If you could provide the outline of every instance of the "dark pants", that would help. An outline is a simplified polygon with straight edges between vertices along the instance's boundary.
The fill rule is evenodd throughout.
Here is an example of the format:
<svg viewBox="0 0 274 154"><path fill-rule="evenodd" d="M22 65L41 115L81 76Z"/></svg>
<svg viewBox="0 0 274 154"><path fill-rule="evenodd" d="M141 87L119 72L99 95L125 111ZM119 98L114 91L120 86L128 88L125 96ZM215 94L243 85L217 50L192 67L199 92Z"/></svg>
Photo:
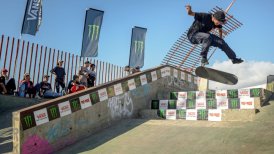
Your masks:
<svg viewBox="0 0 274 154"><path fill-rule="evenodd" d="M60 85L62 88L62 90L65 90L65 85L64 81L60 79L56 79L55 82L56 92L59 93L60 91Z"/></svg>
<svg viewBox="0 0 274 154"><path fill-rule="evenodd" d="M5 86L6 89L8 94L12 94L13 95L14 94L14 90L16 89L15 81L14 78L11 78L7 83Z"/></svg>
<svg viewBox="0 0 274 154"><path fill-rule="evenodd" d="M200 54L202 57L207 58L208 53L210 45L211 46L217 47L224 51L226 55L227 55L229 59L233 59L236 58L236 54L235 53L228 45L223 39L215 35L207 33L199 32L198 32L189 37L189 39L192 44L202 44L202 50Z"/></svg>

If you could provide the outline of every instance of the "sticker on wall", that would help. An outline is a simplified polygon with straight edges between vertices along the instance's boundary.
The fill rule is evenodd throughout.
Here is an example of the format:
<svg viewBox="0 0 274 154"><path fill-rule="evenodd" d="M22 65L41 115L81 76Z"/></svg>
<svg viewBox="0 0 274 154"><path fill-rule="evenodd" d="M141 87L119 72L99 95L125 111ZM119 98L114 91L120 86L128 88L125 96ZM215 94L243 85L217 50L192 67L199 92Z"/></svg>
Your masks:
<svg viewBox="0 0 274 154"><path fill-rule="evenodd" d="M217 109L217 105L216 100L217 99L209 98L205 101L207 101L207 109Z"/></svg>
<svg viewBox="0 0 274 154"><path fill-rule="evenodd" d="M168 103L168 109L176 109L176 100L169 100Z"/></svg>
<svg viewBox="0 0 274 154"><path fill-rule="evenodd" d="M222 110L218 109L209 109L208 112L208 121L221 121L222 117Z"/></svg>
<svg viewBox="0 0 274 154"><path fill-rule="evenodd" d="M179 109L186 109L186 105L187 99L179 99L179 101L178 99L176 103L178 103L176 105L178 110Z"/></svg>
<svg viewBox="0 0 274 154"><path fill-rule="evenodd" d="M178 92L170 92L170 99L173 100L177 100L178 98Z"/></svg>
<svg viewBox="0 0 274 154"><path fill-rule="evenodd" d="M206 91L196 91L196 99L205 99L206 97Z"/></svg>
<svg viewBox="0 0 274 154"><path fill-rule="evenodd" d="M84 109L89 107L92 106L90 96L88 95L83 95L85 96L81 96L79 97L80 101L81 109Z"/></svg>
<svg viewBox="0 0 274 154"><path fill-rule="evenodd" d="M98 92L93 92L95 93L91 93L90 96L92 104L93 105L94 105L99 102L100 102L100 101L99 97Z"/></svg>
<svg viewBox="0 0 274 154"><path fill-rule="evenodd" d="M186 110L186 120L197 120L197 110L193 109L190 109Z"/></svg>
<svg viewBox="0 0 274 154"><path fill-rule="evenodd" d="M99 98L100 102L101 102L108 99L107 91L105 87L104 89L102 89L98 90Z"/></svg>
<svg viewBox="0 0 274 154"><path fill-rule="evenodd" d="M196 91L188 91L187 94L187 98L190 99L196 99Z"/></svg>
<svg viewBox="0 0 274 154"><path fill-rule="evenodd" d="M21 122L23 130L29 129L30 128L36 126L35 119L33 113L32 111L32 113L25 115L21 115Z"/></svg>
<svg viewBox="0 0 274 154"><path fill-rule="evenodd" d="M227 98L227 90L216 90L216 99L223 98Z"/></svg>
<svg viewBox="0 0 274 154"><path fill-rule="evenodd" d="M174 109L169 109L167 110L166 111L166 119L169 120L176 120L176 110Z"/></svg>
<svg viewBox="0 0 274 154"><path fill-rule="evenodd" d="M233 98L229 99L229 109L240 109L240 99L236 98Z"/></svg>
<svg viewBox="0 0 274 154"><path fill-rule="evenodd" d="M180 109L176 111L176 115L177 119L186 119L186 110L184 109Z"/></svg>
<svg viewBox="0 0 274 154"><path fill-rule="evenodd" d="M228 109L228 99L226 98L219 98L215 100L217 101L217 109Z"/></svg>
<svg viewBox="0 0 274 154"><path fill-rule="evenodd" d="M140 76L141 84L142 85L148 84L147 83L147 81L146 74Z"/></svg>
<svg viewBox="0 0 274 154"><path fill-rule="evenodd" d="M206 99L204 98L198 98L200 99L196 99L196 109L206 109Z"/></svg>
<svg viewBox="0 0 274 154"><path fill-rule="evenodd" d="M227 90L227 94L228 96L226 97L231 98L238 98L238 90L236 89L232 89L234 90Z"/></svg>
<svg viewBox="0 0 274 154"><path fill-rule="evenodd" d="M173 76L176 78L178 78L178 70L177 69L173 69Z"/></svg>
<svg viewBox="0 0 274 154"><path fill-rule="evenodd" d="M116 96L119 95L123 94L123 91L121 83L117 83L119 84L114 85L114 91Z"/></svg>
<svg viewBox="0 0 274 154"><path fill-rule="evenodd" d="M43 109L39 109L41 110L34 111L34 115L36 123L36 125L39 125L49 122L48 114L47 113L47 109L45 108Z"/></svg>
<svg viewBox="0 0 274 154"><path fill-rule="evenodd" d="M188 82L192 82L192 75L188 74Z"/></svg>
<svg viewBox="0 0 274 154"><path fill-rule="evenodd" d="M151 103L151 109L159 109L159 100L152 100Z"/></svg>
<svg viewBox="0 0 274 154"><path fill-rule="evenodd" d="M49 121L56 119L60 117L60 114L59 109L57 105L54 105L47 107L48 117L49 117Z"/></svg>
<svg viewBox="0 0 274 154"><path fill-rule="evenodd" d="M204 109L198 109L197 112L197 120L208 120L208 110Z"/></svg>
<svg viewBox="0 0 274 154"><path fill-rule="evenodd" d="M164 110L168 109L168 100L160 100L159 107L160 110Z"/></svg>
<svg viewBox="0 0 274 154"><path fill-rule="evenodd" d="M252 88L254 89L250 89L250 97L261 97L262 95L262 91L264 91L260 88Z"/></svg>
<svg viewBox="0 0 274 154"><path fill-rule="evenodd" d="M189 109L195 109L196 105L196 100L194 99L187 99L187 101L186 108Z"/></svg>
<svg viewBox="0 0 274 154"><path fill-rule="evenodd" d="M213 99L214 97L214 100L216 96L214 95L216 95L215 92L216 91L211 90L207 90L206 93L206 98L212 98Z"/></svg>
<svg viewBox="0 0 274 154"><path fill-rule="evenodd" d="M59 103L58 105L60 113L61 118L62 117L68 115L72 113L71 110L70 104L69 101L65 101L67 102Z"/></svg>
<svg viewBox="0 0 274 154"><path fill-rule="evenodd" d="M157 79L157 75L156 71L152 71L154 72L151 72L152 81L156 81Z"/></svg>
<svg viewBox="0 0 274 154"><path fill-rule="evenodd" d="M178 99L187 99L187 92L178 92Z"/></svg>
<svg viewBox="0 0 274 154"><path fill-rule="evenodd" d="M241 98L240 101L240 108L243 109L254 109L255 107L254 102L254 98Z"/></svg>
<svg viewBox="0 0 274 154"><path fill-rule="evenodd" d="M239 98L243 98L250 97L250 90L248 89L239 89L238 92L238 96Z"/></svg>
<svg viewBox="0 0 274 154"><path fill-rule="evenodd" d="M186 80L186 73L185 72L181 72L181 80Z"/></svg>
<svg viewBox="0 0 274 154"><path fill-rule="evenodd" d="M74 98L76 99L73 99L69 101L71 106L71 111L74 112L75 112L81 109L80 101L79 98Z"/></svg>
<svg viewBox="0 0 274 154"><path fill-rule="evenodd" d="M128 84L129 90L133 90L136 89L135 80L134 79L130 79L129 81L128 79Z"/></svg>

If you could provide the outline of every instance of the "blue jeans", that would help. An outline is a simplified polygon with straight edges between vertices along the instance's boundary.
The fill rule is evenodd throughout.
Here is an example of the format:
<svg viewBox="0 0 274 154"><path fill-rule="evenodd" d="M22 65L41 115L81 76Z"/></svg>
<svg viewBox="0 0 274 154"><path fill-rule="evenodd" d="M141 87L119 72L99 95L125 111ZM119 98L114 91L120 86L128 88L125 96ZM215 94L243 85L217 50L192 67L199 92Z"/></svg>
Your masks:
<svg viewBox="0 0 274 154"><path fill-rule="evenodd" d="M234 59L236 58L236 54L235 53L228 45L223 39L215 35L207 33L199 32L198 32L194 34L190 36L189 35L189 39L192 44L202 44L202 50L200 54L202 57L207 58L208 50L209 52L209 47L212 46L217 47L224 51L226 55L227 55L229 59Z"/></svg>

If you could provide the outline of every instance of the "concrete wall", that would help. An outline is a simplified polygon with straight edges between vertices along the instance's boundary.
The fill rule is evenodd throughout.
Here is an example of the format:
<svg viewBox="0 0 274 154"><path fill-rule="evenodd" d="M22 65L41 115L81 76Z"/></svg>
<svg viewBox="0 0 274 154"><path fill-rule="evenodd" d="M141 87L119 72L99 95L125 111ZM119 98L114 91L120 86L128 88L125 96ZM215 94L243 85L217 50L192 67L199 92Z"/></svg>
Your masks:
<svg viewBox="0 0 274 154"><path fill-rule="evenodd" d="M13 138L13 153L51 153L76 142L93 133L109 126L124 118L133 118L138 117L139 111L146 108L150 108L150 101L153 99L167 99L169 94L171 91L190 90L196 90L197 86L194 82L194 76L186 74L181 74L180 70L175 70L173 67L161 66L160 67L153 69L131 76L127 78L112 82L102 86L68 96L63 98L59 98L54 101L49 101L33 107L18 111L13 113L13 125L14 129ZM64 104L65 101L68 104L72 113L65 116L61 116L66 112L61 112L60 104ZM135 90L129 90L133 87L129 85L131 79L134 79L136 88ZM152 75L156 73L157 80L153 81L155 79ZM88 101L92 106L86 107ZM181 77L190 81L180 80ZM96 96L93 92L97 92L97 102L96 100ZM99 101L105 97L108 99L101 101ZM107 96L102 93L107 92ZM80 98L85 95L85 99ZM143 78L145 74L146 80ZM78 98L78 102L74 101Z"/></svg>

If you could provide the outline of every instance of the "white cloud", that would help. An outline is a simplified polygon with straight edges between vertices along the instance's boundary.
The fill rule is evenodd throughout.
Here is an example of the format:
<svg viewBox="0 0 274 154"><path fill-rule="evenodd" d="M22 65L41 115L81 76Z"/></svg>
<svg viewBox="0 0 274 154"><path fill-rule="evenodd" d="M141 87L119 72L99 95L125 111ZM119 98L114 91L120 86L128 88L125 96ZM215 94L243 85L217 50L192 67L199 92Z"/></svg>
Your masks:
<svg viewBox="0 0 274 154"><path fill-rule="evenodd" d="M215 62L212 67L213 68L222 71L234 74L238 77L238 82L237 84L232 86L219 83L212 81L209 82L209 89L236 89L254 86L265 84L267 81L267 76L270 75L274 75L274 63L268 62L264 62L254 61L244 62L240 64L234 64L233 65L231 61L225 61L221 62Z"/></svg>

